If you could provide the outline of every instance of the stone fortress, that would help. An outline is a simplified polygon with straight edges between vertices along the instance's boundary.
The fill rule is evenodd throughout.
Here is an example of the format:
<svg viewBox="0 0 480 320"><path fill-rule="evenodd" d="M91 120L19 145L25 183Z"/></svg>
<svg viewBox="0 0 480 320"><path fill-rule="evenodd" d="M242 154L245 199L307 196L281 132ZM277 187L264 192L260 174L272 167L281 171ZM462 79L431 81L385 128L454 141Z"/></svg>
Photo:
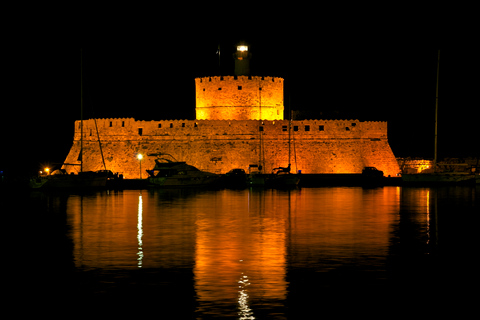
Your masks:
<svg viewBox="0 0 480 320"><path fill-rule="evenodd" d="M283 90L284 80L278 77L251 76L249 69L250 53L247 46L238 46L235 55L235 76L196 77L196 120L177 120L143 121L130 118L92 119L82 121L75 121L74 141L63 167L69 173L79 171L81 144L84 171L108 170L121 174L128 179L147 178L145 170L153 168L158 154L168 154L167 158L185 162L202 170L222 174L236 168L241 168L248 172L250 167L260 169L262 173L271 173L274 168L291 166L292 171L305 174L340 173L361 173L364 167L375 167L387 176L395 176L401 171L388 142L386 122L377 122L353 120L284 120ZM144 155L141 164L137 157L138 153Z"/></svg>

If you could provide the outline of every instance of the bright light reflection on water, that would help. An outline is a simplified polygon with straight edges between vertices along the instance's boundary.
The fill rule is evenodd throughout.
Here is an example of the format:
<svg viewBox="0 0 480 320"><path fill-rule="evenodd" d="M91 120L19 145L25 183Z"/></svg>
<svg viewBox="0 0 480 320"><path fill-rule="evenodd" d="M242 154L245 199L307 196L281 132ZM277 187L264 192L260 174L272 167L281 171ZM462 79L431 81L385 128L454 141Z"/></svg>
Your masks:
<svg viewBox="0 0 480 320"><path fill-rule="evenodd" d="M138 232L137 236L138 242L138 254L137 252L138 258L138 267L140 268L142 267L143 257L143 251L142 247L143 243L142 241L143 231L143 216L142 218L143 212L143 206L142 195L140 192L139 196L138 205L138 219L137 228Z"/></svg>
<svg viewBox="0 0 480 320"><path fill-rule="evenodd" d="M46 235L65 229L64 244L54 243L65 251L52 250L50 243L45 243L43 253L55 251L55 259L62 259L72 266L72 283L57 292L68 291L73 295L93 297L102 301L107 298L141 301L142 310L161 308L163 312L174 308L178 318L213 319L304 319L300 314L304 311L326 316L326 310L340 310L342 314L354 310L357 314L380 311L379 306L391 306L408 311L411 301L426 301L443 288L453 269L471 265L463 262L469 255L473 232L465 221L478 211L478 188L442 189L385 187L372 189L352 188L307 188L295 190L142 190L129 190L85 195L31 195L30 202L36 212L33 243L42 247L41 239ZM468 269L461 269L454 277L458 285L458 276L468 274ZM455 253L456 261L449 261L444 252ZM41 278L50 267L58 263L45 263ZM57 268L49 278L54 279L59 273ZM52 219L65 218L52 225Z"/></svg>

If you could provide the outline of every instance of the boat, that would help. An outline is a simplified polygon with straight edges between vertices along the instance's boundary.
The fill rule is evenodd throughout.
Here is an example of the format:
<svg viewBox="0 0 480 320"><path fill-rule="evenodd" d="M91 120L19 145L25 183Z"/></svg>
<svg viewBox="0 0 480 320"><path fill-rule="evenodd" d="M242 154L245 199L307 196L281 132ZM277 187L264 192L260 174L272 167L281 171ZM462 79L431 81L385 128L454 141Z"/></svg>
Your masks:
<svg viewBox="0 0 480 320"><path fill-rule="evenodd" d="M249 165L249 166L247 178L247 185L250 186L254 187L259 186L265 186L266 181L266 177L267 175L262 173L262 166L255 164L254 164Z"/></svg>
<svg viewBox="0 0 480 320"><path fill-rule="evenodd" d="M219 185L220 179L220 175L213 173L203 171L191 165L189 165L185 162L173 161L169 159L162 158L160 159L155 159L155 165L153 169L147 171L149 177L147 178L149 187L190 187L213 186Z"/></svg>
<svg viewBox="0 0 480 320"><path fill-rule="evenodd" d="M244 169L239 168L235 168L226 173L222 178L222 185L223 185L228 188L245 188L248 184L248 176Z"/></svg>
<svg viewBox="0 0 480 320"><path fill-rule="evenodd" d="M272 187L280 187L278 188L287 187L294 187L299 185L300 179L300 173L292 174L290 171L291 163L286 167L281 167L273 169L273 171L271 175L266 176L266 185Z"/></svg>
<svg viewBox="0 0 480 320"><path fill-rule="evenodd" d="M249 172L247 178L247 182L249 186L262 186L270 188L286 188L299 186L301 174L300 173L291 173L291 141L293 138L291 131L291 125L293 114L291 111L288 129L288 167L282 167L274 168L270 174L262 172L263 166L260 164L251 164L249 167ZM260 131L259 145L259 149L262 150L262 131ZM264 154L260 151L261 158L260 163L264 163Z"/></svg>
<svg viewBox="0 0 480 320"><path fill-rule="evenodd" d="M460 172L434 172L432 173L404 174L402 175L402 179L403 183L408 184L476 184L476 176L467 172L464 173Z"/></svg>
<svg viewBox="0 0 480 320"><path fill-rule="evenodd" d="M438 92L439 72L440 50L438 50L437 67L436 101L435 112L435 138L434 140L435 144L434 151L433 172L425 173L402 173L401 177L404 184L409 185L449 184L476 184L475 172L459 172L455 171L447 172L444 170L440 171L439 168L440 163L437 162L437 138L438 100Z"/></svg>
<svg viewBox="0 0 480 320"><path fill-rule="evenodd" d="M362 171L361 177L362 185L367 185L365 186L372 185L380 185L383 183L384 175L383 171L379 170L375 167L365 167Z"/></svg>
<svg viewBox="0 0 480 320"><path fill-rule="evenodd" d="M80 188L78 189L93 188L106 187L108 178L113 175L111 171L106 170L105 163L104 161L103 163L105 170L93 171L83 171L83 74L83 68L81 62L81 97L80 110L81 115L80 126L81 131L80 138L80 164L63 164L68 165L80 166L80 170L77 174L73 173L68 174L65 169L59 169L54 171L50 174L49 169L39 175L30 179L29 182L29 187L32 189L65 189ZM99 137L98 138L101 152L101 145ZM97 131L97 137L98 135L98 129Z"/></svg>
<svg viewBox="0 0 480 320"><path fill-rule="evenodd" d="M92 171L80 172L77 174L68 174L63 170L57 170L50 174L43 174L29 180L29 187L32 189L68 189L77 188L81 189L88 188L96 188L105 187L111 172L104 170L93 172Z"/></svg>

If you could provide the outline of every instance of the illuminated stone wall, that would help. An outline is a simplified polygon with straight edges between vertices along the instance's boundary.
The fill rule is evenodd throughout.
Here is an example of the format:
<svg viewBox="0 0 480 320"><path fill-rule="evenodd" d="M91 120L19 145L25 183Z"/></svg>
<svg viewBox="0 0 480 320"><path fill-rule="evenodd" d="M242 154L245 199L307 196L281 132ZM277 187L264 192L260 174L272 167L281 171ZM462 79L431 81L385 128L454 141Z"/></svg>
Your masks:
<svg viewBox="0 0 480 320"><path fill-rule="evenodd" d="M196 94L196 119L211 120L257 120L261 119L270 120L282 120L284 108L283 101L283 79L276 77L229 76L195 78Z"/></svg>
<svg viewBox="0 0 480 320"><path fill-rule="evenodd" d="M96 119L107 169L122 174L127 178L140 178L140 164L136 157L139 152L144 155L161 152L170 154L179 161L184 161L203 170L218 173L225 173L234 168L241 168L247 171L250 164L261 164L267 173L280 166L288 166L290 145L290 162L294 171L300 170L304 173L360 173L365 166L372 166L383 171L385 175L395 176L399 171L399 166L388 143L386 122L363 122L356 120L312 120L292 121L289 140L289 120L183 120L137 121L131 117L123 119ZM102 170L103 166L94 120L84 120L84 171ZM64 163L77 164L80 150L80 121L76 121L73 145ZM145 169L151 169L154 165L154 157L146 156L142 163L142 178L146 177ZM79 167L67 165L63 167L69 172L75 172Z"/></svg>

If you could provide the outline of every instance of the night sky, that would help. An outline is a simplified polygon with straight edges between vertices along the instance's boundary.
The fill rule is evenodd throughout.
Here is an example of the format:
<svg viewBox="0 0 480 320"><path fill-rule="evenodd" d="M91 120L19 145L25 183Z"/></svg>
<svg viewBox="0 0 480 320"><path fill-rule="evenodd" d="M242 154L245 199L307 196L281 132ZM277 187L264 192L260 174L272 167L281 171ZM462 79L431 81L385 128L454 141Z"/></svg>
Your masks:
<svg viewBox="0 0 480 320"><path fill-rule="evenodd" d="M80 65L82 48L83 66L84 119L132 117L138 120L195 119L195 77L222 75L232 75L234 67L232 55L238 42L244 41L251 46L251 75L284 77L285 109L294 110L299 117L310 119L358 119L362 121L388 121L390 144L396 157L418 157L433 158L435 98L438 44L415 42L407 45L385 44L375 37L365 42L360 33L350 34L348 38L327 36L314 28L270 35L260 30L245 32L227 25L221 33L193 27L182 33L171 34L163 26L153 30L143 28L105 29L87 32L67 43L61 39L25 42L20 46L9 46L7 64L8 83L4 87L5 92L14 98L2 106L0 170L37 170L40 164L63 162L72 144L74 121L80 119ZM439 95L439 157L480 156L475 140L478 133L478 85L478 58L473 49L452 47L441 49ZM220 44L220 61L216 51Z"/></svg>

